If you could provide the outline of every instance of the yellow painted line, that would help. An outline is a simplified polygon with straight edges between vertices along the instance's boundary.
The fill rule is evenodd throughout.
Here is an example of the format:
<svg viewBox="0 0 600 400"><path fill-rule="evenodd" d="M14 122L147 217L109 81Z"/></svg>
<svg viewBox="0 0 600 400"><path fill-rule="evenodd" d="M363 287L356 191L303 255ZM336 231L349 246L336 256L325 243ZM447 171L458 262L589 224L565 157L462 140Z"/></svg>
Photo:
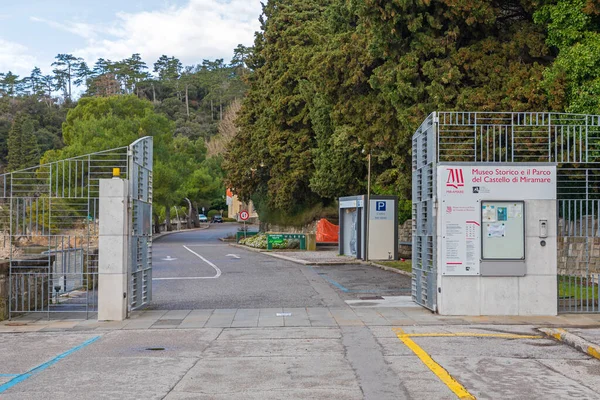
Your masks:
<svg viewBox="0 0 600 400"><path fill-rule="evenodd" d="M544 338L544 336L538 335L532 335L510 334L495 334L473 333L423 333L419 334L405 334L405 336L412 337L483 337L513 339L539 339Z"/></svg>
<svg viewBox="0 0 600 400"><path fill-rule="evenodd" d="M592 347L588 347L587 352L589 355L597 359L600 359L600 352L596 349Z"/></svg>
<svg viewBox="0 0 600 400"><path fill-rule="evenodd" d="M413 334L407 333L401 328L392 328L397 336L436 376L460 399L469 399L476 400L475 396L468 392L466 388L457 381L441 366L432 359L430 355L414 342L410 337L475 337L513 339L540 339L545 337L540 335L505 334L497 333L470 333L466 332L450 333L417 333ZM599 354L597 358L600 358Z"/></svg>
<svg viewBox="0 0 600 400"><path fill-rule="evenodd" d="M475 400L476 398L471 394L457 381L442 367L438 364L419 346L406 334L397 333L398 338L411 350L416 354L419 358L442 382L460 399L466 399Z"/></svg>

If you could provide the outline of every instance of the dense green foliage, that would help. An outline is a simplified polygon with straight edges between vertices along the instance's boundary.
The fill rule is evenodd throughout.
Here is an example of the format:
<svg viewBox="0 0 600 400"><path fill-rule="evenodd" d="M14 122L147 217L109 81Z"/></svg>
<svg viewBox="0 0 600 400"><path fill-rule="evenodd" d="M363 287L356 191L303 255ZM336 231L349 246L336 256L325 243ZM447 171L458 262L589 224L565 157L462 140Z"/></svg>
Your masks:
<svg viewBox="0 0 600 400"><path fill-rule="evenodd" d="M562 111L600 113L600 41L599 8L593 0L406 0L400 1L366 0L270 0L263 9L262 26L247 64L254 70L248 79L249 91L240 113L238 140L232 141L225 164L230 184L243 199L253 199L260 211L268 210L269 214L296 215L318 203L330 204L335 197L366 192L366 154L372 153L373 192L396 195L410 200L411 135L429 112L439 110L500 111Z"/></svg>
<svg viewBox="0 0 600 400"><path fill-rule="evenodd" d="M70 53L57 55L52 75L43 75L38 67L23 79L9 71L0 75L0 165L21 168L48 150L66 148L45 154L46 160L124 145L143 134L157 138L155 193L158 213L169 214L172 206L187 207L186 197L197 207L223 209L223 180L244 200L253 200L263 222L292 224L335 212L335 198L367 191L367 155L371 155L373 193L400 195L402 219L410 216L411 135L423 119L434 110L502 111L550 111L600 114L600 3L592 0L270 0L265 3L253 49L238 45L231 63L206 60L196 66L185 66L175 57L163 55L150 67L137 54L120 61L100 59L91 67ZM76 105L76 88L84 93Z"/></svg>
<svg viewBox="0 0 600 400"><path fill-rule="evenodd" d="M248 49L242 46L235 48L233 62L229 66L221 60L204 60L201 65L183 67L176 57L162 56L153 66L154 76L138 54L117 62L99 59L92 69L81 59L69 54L59 54L53 64L53 75L44 76L36 66L29 77L22 78L10 72L0 75L0 169L13 170L34 166L40 162L47 162L128 145L141 136L153 136L155 140L155 164L154 192L156 219L169 219L170 211L176 206L194 218L201 207L221 210L225 208L222 163L222 151L213 152L208 159L205 144L217 133L229 106L244 95L245 87L241 77L246 73L245 60ZM74 101L76 87L81 94L81 99Z"/></svg>

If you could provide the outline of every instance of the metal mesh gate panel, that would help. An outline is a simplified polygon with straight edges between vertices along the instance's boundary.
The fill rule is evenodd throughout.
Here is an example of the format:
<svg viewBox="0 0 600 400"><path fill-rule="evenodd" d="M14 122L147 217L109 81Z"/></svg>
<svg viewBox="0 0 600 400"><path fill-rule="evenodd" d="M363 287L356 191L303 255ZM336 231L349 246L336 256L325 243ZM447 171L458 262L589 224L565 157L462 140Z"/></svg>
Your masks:
<svg viewBox="0 0 600 400"><path fill-rule="evenodd" d="M152 154L152 138L143 138L129 146L58 161L6 174L0 176L0 247L1 257L10 259L9 280L9 316L24 313L84 312L87 317L97 312L99 207L99 180L113 178L113 168L120 168L121 176L130 180L131 184L139 186L131 203L131 243L136 242L140 245L131 251L135 263L131 275L135 291L140 286L142 295L136 298L136 306L145 304L151 299L151 261L150 257L151 233L149 229L151 220Z"/></svg>
<svg viewBox="0 0 600 400"><path fill-rule="evenodd" d="M153 142L151 136L134 142L131 146L130 169L131 228L130 245L131 270L130 275L130 309L136 309L150 302L152 295L152 228L151 224L152 218L152 190Z"/></svg>

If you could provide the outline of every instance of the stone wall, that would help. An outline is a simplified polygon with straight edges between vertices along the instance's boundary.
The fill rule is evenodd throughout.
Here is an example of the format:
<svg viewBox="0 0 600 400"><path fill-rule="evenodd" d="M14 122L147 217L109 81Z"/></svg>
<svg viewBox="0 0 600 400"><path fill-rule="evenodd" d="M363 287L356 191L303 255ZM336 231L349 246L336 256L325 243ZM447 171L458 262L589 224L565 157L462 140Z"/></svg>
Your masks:
<svg viewBox="0 0 600 400"><path fill-rule="evenodd" d="M260 222L260 231L264 232L283 233L293 233L316 234L317 221L315 221L310 224L303 227L283 226L265 223Z"/></svg>
<svg viewBox="0 0 600 400"><path fill-rule="evenodd" d="M410 259L412 258L412 245L402 244L403 243L412 243L412 219L409 219L402 224L398 226L398 240L399 244L398 249L398 254L399 258Z"/></svg>

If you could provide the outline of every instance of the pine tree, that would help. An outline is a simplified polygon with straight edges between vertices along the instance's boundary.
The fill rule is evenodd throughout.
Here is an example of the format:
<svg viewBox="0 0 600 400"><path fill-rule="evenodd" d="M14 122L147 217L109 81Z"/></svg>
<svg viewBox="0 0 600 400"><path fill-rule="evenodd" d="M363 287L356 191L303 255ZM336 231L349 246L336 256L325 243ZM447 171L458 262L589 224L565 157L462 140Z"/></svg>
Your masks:
<svg viewBox="0 0 600 400"><path fill-rule="evenodd" d="M7 167L9 171L13 171L33 166L39 161L39 149L35 133L34 121L23 114L19 114L16 118L9 132L8 140L7 144L8 148L8 163Z"/></svg>

